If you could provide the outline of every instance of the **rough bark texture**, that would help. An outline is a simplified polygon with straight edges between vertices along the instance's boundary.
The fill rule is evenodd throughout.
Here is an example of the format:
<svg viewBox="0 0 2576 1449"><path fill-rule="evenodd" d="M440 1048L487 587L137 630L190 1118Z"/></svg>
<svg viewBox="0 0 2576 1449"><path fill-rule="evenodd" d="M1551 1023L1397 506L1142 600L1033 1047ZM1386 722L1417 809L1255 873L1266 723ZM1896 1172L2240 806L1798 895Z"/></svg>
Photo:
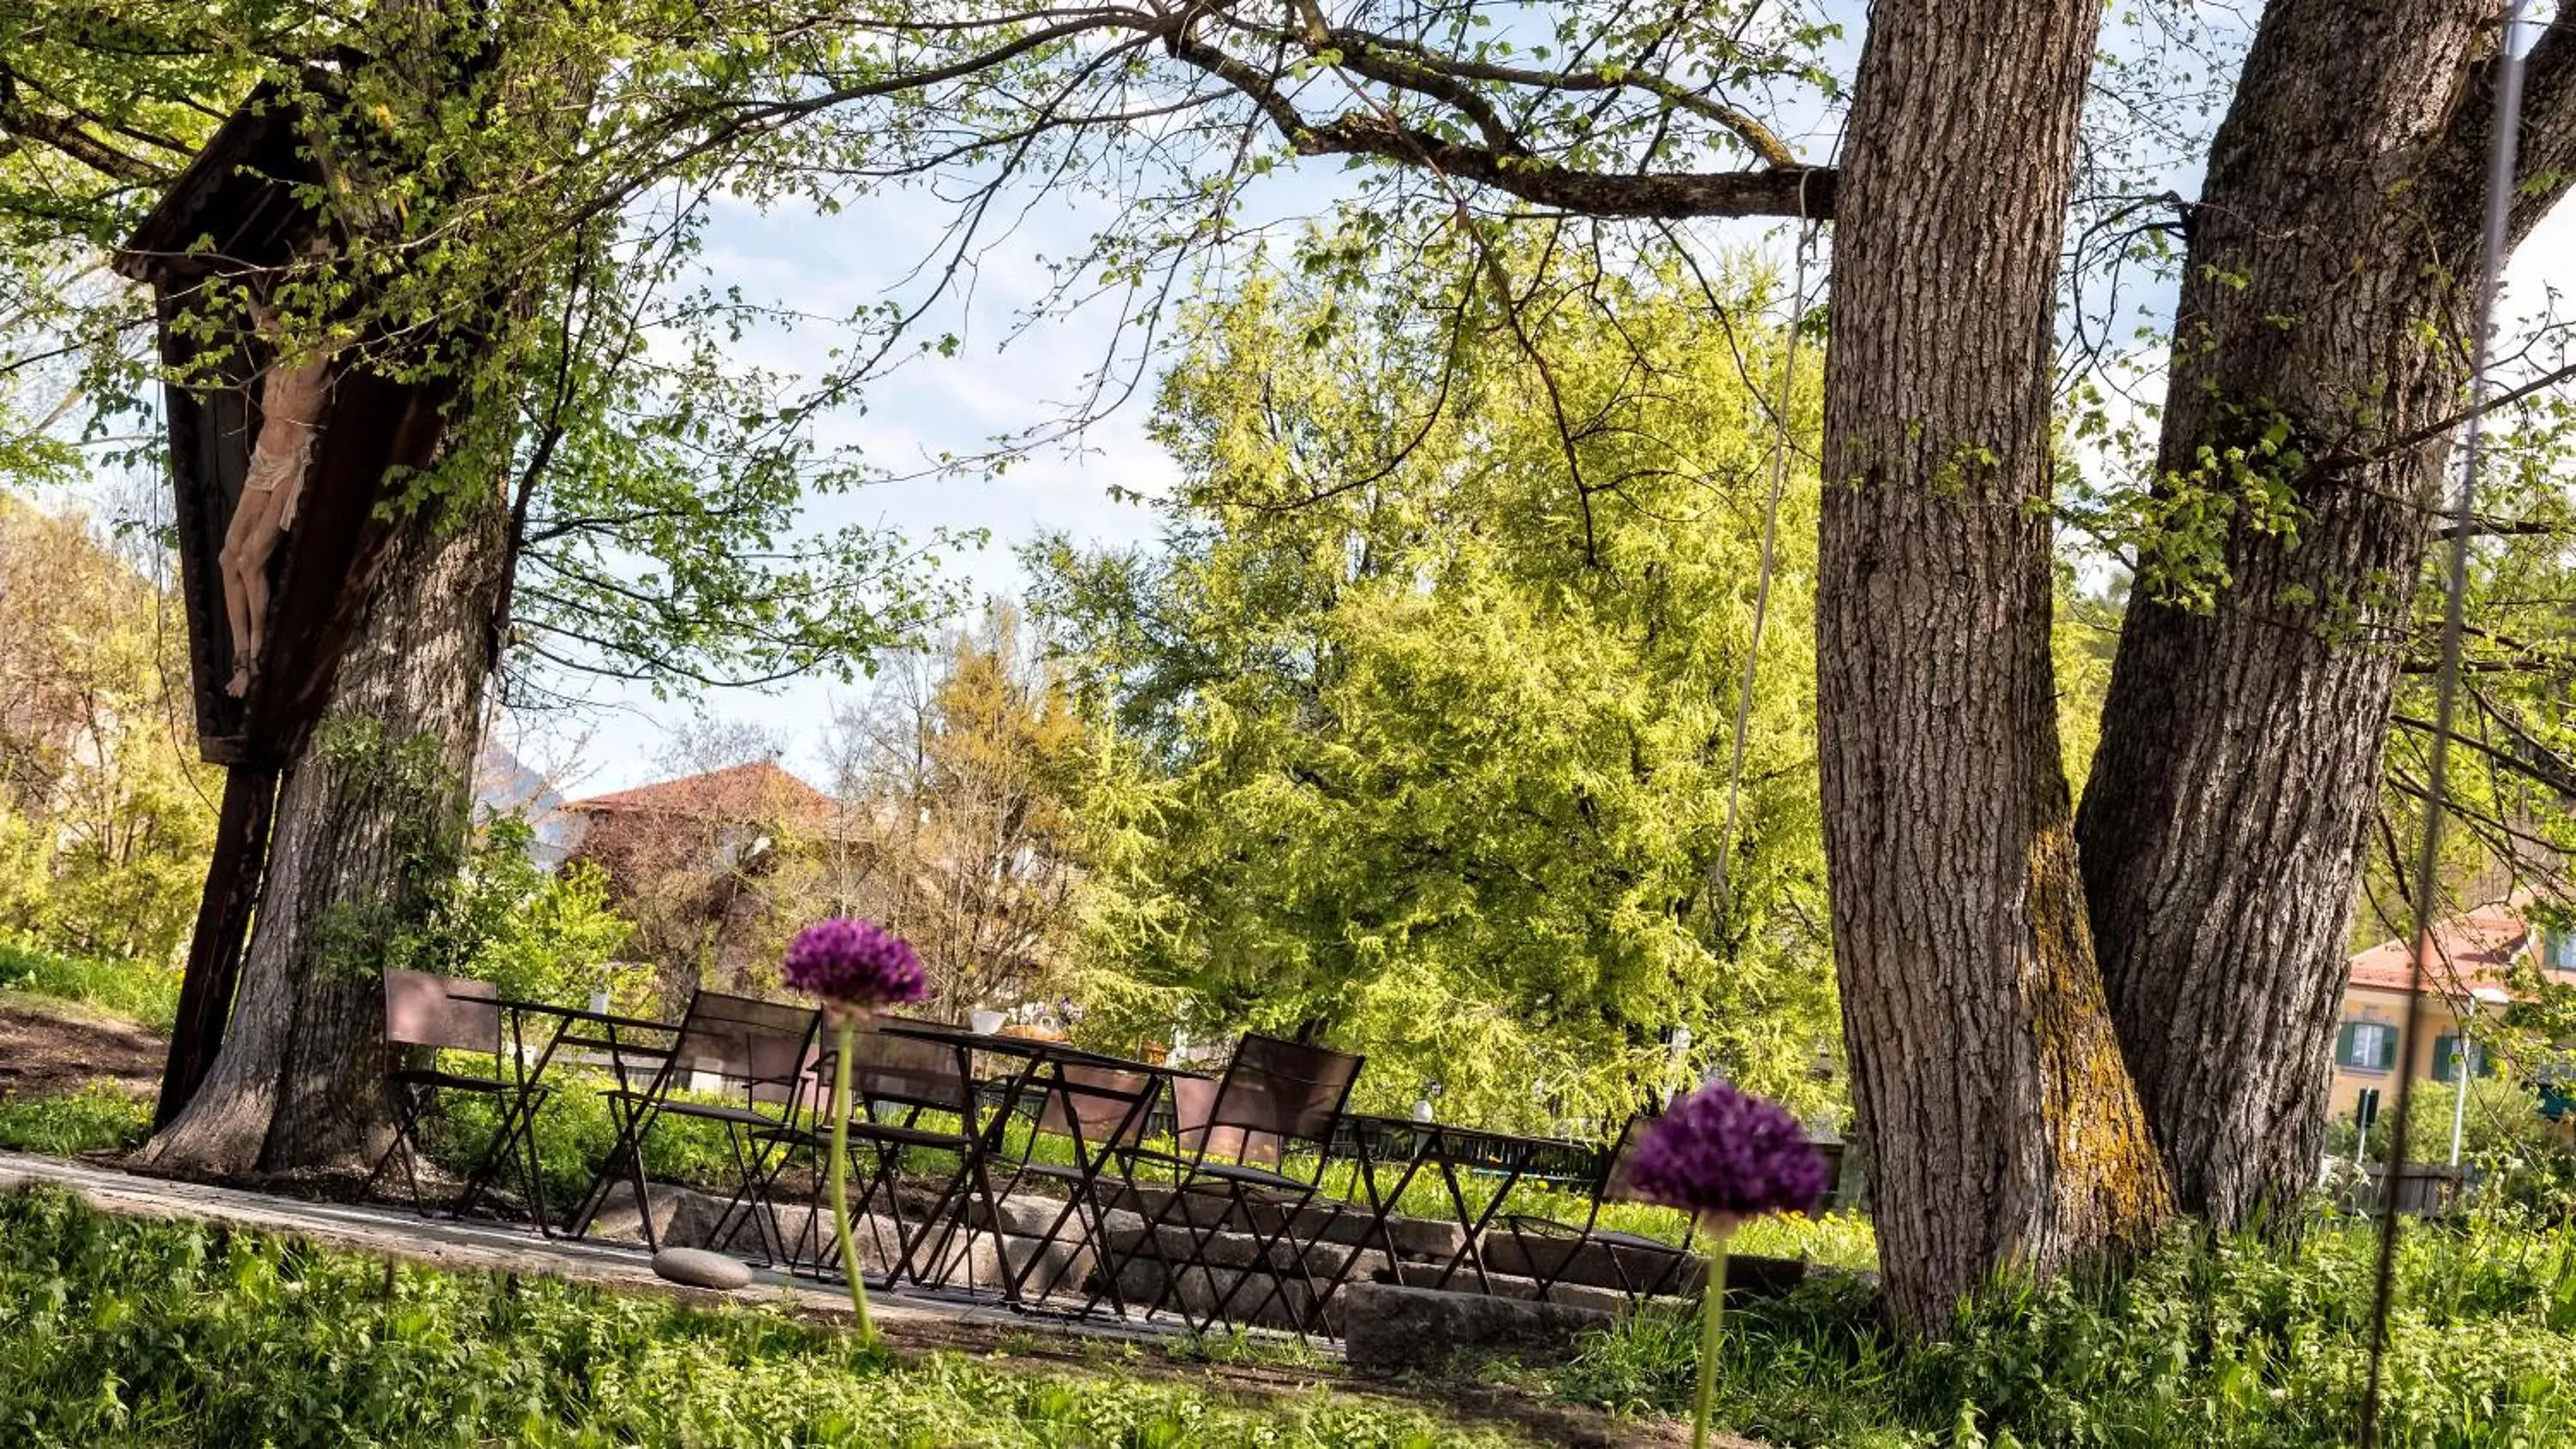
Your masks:
<svg viewBox="0 0 2576 1449"><path fill-rule="evenodd" d="M2101 7L2091 1L1885 0L1873 8L1849 129L1834 260L1834 342L1827 364L1818 662L1822 781L1836 951L1860 1122L1874 1156L1877 1221L1892 1308L1912 1330L1939 1332L1960 1300L2004 1267L2044 1274L2149 1233L2167 1212L2168 1192L2110 1024L2090 947L2054 717L2049 638L2049 534L2041 509L2051 478L2049 335L2076 116Z"/></svg>
<svg viewBox="0 0 2576 1449"><path fill-rule="evenodd" d="M208 1174L365 1170L384 1144L390 1121L383 1088L387 1059L381 1033L383 948L461 837L484 686L493 664L491 622L507 560L507 509L497 499L477 500L442 520L427 508L400 528L386 575L342 666L336 698L314 742L285 775L264 893L227 1039L210 1075L185 1113L145 1147L145 1160L170 1169Z"/></svg>
<svg viewBox="0 0 2576 1449"><path fill-rule="evenodd" d="M2159 492L2231 486L2208 476L2202 460L2284 422L2300 461L2254 460L2293 485L2301 515L2292 534L2235 517L2224 553L2231 582L2207 613L2172 606L2142 587L2125 623L2079 828L2092 925L2123 1046L2185 1209L2236 1227L2311 1186L2325 1128L2326 1084L2363 833L2373 811L2396 673L2451 448L2444 422L2463 406L2491 99L2487 74L2501 3L2280 0L2266 8L2194 210L2161 440ZM2564 147L2553 125L2536 137L2525 175ZM2534 124L2551 117L2557 98L2544 87Z"/></svg>

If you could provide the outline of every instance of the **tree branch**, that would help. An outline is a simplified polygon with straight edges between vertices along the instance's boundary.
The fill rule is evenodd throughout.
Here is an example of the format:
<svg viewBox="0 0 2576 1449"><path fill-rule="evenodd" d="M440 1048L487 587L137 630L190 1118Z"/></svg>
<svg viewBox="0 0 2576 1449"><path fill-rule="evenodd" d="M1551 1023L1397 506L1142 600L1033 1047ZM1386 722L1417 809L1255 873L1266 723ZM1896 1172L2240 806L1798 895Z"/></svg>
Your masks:
<svg viewBox="0 0 2576 1449"><path fill-rule="evenodd" d="M2576 17L2562 9L2527 56L2517 170L2517 191L2510 217L2508 247L2517 246L2576 182ZM2482 219L2487 168L2494 137L2495 91L2503 48L2499 46L2476 65L2445 131L2432 147L2418 175L2428 184L2438 218L2464 251L2473 248Z"/></svg>
<svg viewBox="0 0 2576 1449"><path fill-rule="evenodd" d="M1546 162L1496 155L1486 147L1465 145L1373 116L1350 114L1290 138L1299 153L1369 155L1408 164L1422 164L1536 204L1588 216L1671 219L1713 216L1772 216L1805 219L1830 218L1837 194L1839 173L1827 167L1720 173L1605 173L1570 169Z"/></svg>
<svg viewBox="0 0 2576 1449"><path fill-rule="evenodd" d="M166 180L171 174L167 169L109 146L72 123L42 113L26 104L20 94L18 77L0 69L0 131L47 146L104 175L137 182L156 183Z"/></svg>
<svg viewBox="0 0 2576 1449"><path fill-rule="evenodd" d="M1490 135L1483 146L1454 141L1380 113L1355 111L1321 123L1305 117L1265 71L1197 36L1186 13L1164 36L1169 53L1250 98L1299 154L1368 156L1430 169L1544 206L1595 216L1677 219L1704 216L1775 216L1821 219L1831 215L1838 177L1831 168L1787 166L1758 171L1714 173L1612 173L1569 168L1537 158L1516 138L1490 139L1500 123L1490 110L1459 107ZM1365 48L1339 62L1350 71L1453 104L1461 88L1445 86L1427 68L1367 60Z"/></svg>

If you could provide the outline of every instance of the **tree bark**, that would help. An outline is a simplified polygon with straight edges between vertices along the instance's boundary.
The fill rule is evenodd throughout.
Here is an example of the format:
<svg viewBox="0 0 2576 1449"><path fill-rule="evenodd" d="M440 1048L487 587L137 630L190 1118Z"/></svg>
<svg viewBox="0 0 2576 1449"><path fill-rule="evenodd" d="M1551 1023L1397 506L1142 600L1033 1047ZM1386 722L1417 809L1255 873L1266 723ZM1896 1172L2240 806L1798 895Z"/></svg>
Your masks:
<svg viewBox="0 0 2576 1449"><path fill-rule="evenodd" d="M486 681L494 664L491 623L508 563L508 508L496 494L444 508L425 507L400 527L384 578L343 663L333 706L282 787L268 876L227 1039L211 1073L185 1113L147 1144L142 1159L157 1166L204 1175L366 1171L390 1131L380 975L388 952L455 864L468 825L469 783Z"/></svg>
<svg viewBox="0 0 2576 1449"><path fill-rule="evenodd" d="M2050 649L2050 328L2078 110L2101 8L2094 1L1884 0L1873 8L1849 128L1834 259L1834 342L1827 359L1818 651L1822 786L1836 951L1859 1120L1876 1166L1877 1223L1891 1309L1911 1331L1941 1332L1960 1301L2002 1268L2049 1275L2086 1256L2142 1240L2167 1213L2169 1195L2107 1014L2090 946L2055 722Z"/></svg>
<svg viewBox="0 0 2576 1449"><path fill-rule="evenodd" d="M155 1112L155 1129L167 1127L184 1111L218 1056L236 992L242 953L254 915L279 789L279 771L265 765L228 766L215 837L178 1001L172 1035Z"/></svg>
<svg viewBox="0 0 2576 1449"><path fill-rule="evenodd" d="M2204 612L2164 601L2145 577L2124 625L2078 831L2092 924L2125 1054L2186 1209L2227 1228L2257 1222L2313 1185L2325 1124L2329 1065L2363 838L2376 798L2394 684L2451 451L2448 419L2464 404L2491 102L2486 74L2503 7L2497 0L2354 4L2347 0L2280 0L2266 8L2192 218L2160 443L2158 497L2198 488L2241 501L2241 483L2211 476L2206 459L2276 431L2298 455L2250 458L2255 472L2294 490L2295 531L2267 527L2239 501L2225 543L2226 584Z"/></svg>

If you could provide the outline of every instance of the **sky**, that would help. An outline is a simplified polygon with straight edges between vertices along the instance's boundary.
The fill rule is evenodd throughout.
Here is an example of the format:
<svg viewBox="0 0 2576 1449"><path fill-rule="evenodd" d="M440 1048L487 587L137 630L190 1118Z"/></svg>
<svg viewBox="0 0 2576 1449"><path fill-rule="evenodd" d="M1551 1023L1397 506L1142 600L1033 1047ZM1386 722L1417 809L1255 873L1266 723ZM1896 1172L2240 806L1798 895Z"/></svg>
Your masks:
<svg viewBox="0 0 2576 1449"><path fill-rule="evenodd" d="M959 330L965 344L953 358L917 358L870 391L865 411L843 410L817 425L818 443L856 446L890 471L909 474L943 451L973 451L998 434L1027 427L1073 396L1109 339L1107 317L1080 316L1008 335L1049 282L1035 255L1070 250L1088 235L1090 222L1077 207L1060 204L987 256ZM1050 532L1106 548L1144 542L1157 526L1148 507L1112 499L1113 488L1157 496L1174 478L1170 460L1145 437L1146 411L1140 399L1094 425L1074 444L1044 449L995 479L908 479L809 500L803 523L816 532L867 524L924 540L941 529L989 531L986 547L948 552L945 564L978 597L1017 598L1025 581L1013 549ZM935 209L897 197L825 216L727 207L709 230L708 279L824 314L846 314L900 281L898 273L928 248ZM623 788L669 774L672 728L703 715L756 725L788 737L788 767L826 785L816 738L836 697L865 687L809 678L769 691L711 691L694 702L658 701L643 687L581 686L597 706L574 718L517 720L531 761L578 746L578 760L543 761L573 795ZM820 334L770 332L747 338L744 361L781 372L810 373Z"/></svg>
<svg viewBox="0 0 2576 1449"><path fill-rule="evenodd" d="M1058 197L1035 201L1014 229L981 253L968 304L936 318L925 332L958 331L964 344L953 358L918 358L870 389L866 409L841 412L819 424L818 442L857 445L888 470L907 473L937 453L978 451L995 436L1042 421L1074 395L1111 340L1112 318L1104 307L1019 328L1052 280L1041 258L1074 255L1109 217L1098 198ZM948 566L976 597L1016 598L1026 580L1014 550L1042 534L1060 533L1093 548L1148 543L1159 526L1154 510L1112 492L1157 496L1175 481L1175 466L1146 435L1150 389L1090 426L1074 445L1042 449L996 479L896 481L810 501L805 524L818 532L857 523L890 528L918 540L942 528L989 530L985 548L948 554ZM818 742L836 697L854 690L834 680L809 680L763 691L712 691L696 702L656 700L644 688L585 684L590 708L505 720L499 737L573 797L636 785L674 772L675 732L703 717L752 724L784 739L787 767L828 786ZM705 259L709 281L810 313L841 316L906 285L906 272L931 250L948 208L914 193L858 200L831 216L726 203L712 222ZM2576 208L2563 208L2519 253L2507 311L2530 310L2547 284L2576 279ZM1300 163L1255 195L1256 218L1320 214L1347 186L1329 163ZM742 346L744 361L782 372L807 373L825 339L814 333L755 332ZM1786 229L1767 223L1707 223L1702 239L1785 254ZM1825 160L1832 138L1815 134L1809 117L1784 125L1804 153ZM2197 189L2187 168L2169 179L2185 196Z"/></svg>

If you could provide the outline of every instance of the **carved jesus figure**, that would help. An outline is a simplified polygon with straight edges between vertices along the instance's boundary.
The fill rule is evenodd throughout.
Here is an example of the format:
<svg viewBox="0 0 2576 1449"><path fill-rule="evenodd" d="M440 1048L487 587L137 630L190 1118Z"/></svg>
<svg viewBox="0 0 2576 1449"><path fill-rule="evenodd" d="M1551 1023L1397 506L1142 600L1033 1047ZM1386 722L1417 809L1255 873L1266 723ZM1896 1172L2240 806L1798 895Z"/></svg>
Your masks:
<svg viewBox="0 0 2576 1449"><path fill-rule="evenodd" d="M242 488L219 557L235 667L225 691L236 699L245 696L264 643L265 616L269 601L268 565L282 531L292 527L328 399L328 348L290 364L282 360L262 374L260 397L261 421ZM277 336L275 313L254 303L253 318L263 336Z"/></svg>

